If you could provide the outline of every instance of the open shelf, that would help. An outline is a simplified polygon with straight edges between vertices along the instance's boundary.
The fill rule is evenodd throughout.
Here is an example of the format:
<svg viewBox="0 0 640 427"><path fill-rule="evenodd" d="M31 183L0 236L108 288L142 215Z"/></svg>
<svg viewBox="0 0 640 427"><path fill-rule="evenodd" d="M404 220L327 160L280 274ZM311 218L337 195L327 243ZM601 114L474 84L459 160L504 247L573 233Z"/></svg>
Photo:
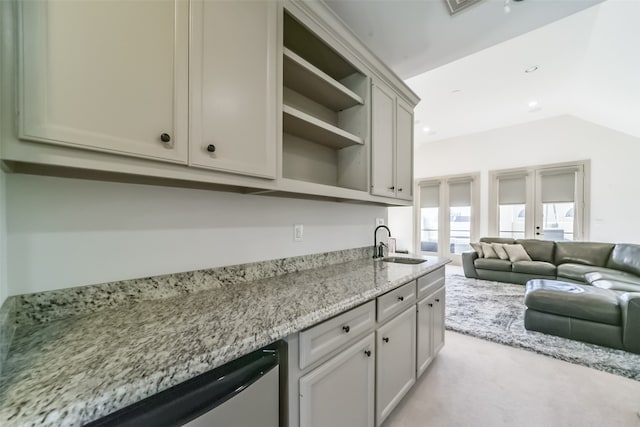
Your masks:
<svg viewBox="0 0 640 427"><path fill-rule="evenodd" d="M364 105L363 98L342 84L289 49L285 47L283 62L284 84L288 87L309 98L335 111L340 111L358 105Z"/></svg>
<svg viewBox="0 0 640 427"><path fill-rule="evenodd" d="M283 127L285 132L313 142L333 148L339 149L355 145L364 145L364 139L314 117L297 109L287 105L283 105Z"/></svg>

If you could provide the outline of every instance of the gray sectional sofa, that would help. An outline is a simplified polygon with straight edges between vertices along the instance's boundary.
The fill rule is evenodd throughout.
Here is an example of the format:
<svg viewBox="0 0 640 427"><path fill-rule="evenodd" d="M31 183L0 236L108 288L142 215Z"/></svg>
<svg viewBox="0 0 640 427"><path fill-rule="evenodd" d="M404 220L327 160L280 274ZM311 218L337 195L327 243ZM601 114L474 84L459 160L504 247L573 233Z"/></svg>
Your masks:
<svg viewBox="0 0 640 427"><path fill-rule="evenodd" d="M467 277L522 284L526 284L525 301L525 325L527 329L634 352L640 354L640 245L587 242L557 242L528 239L518 240L499 238L483 238L480 242L487 243L520 244L532 260L512 262L508 259L484 258L474 251L463 253L462 257L464 272Z"/></svg>

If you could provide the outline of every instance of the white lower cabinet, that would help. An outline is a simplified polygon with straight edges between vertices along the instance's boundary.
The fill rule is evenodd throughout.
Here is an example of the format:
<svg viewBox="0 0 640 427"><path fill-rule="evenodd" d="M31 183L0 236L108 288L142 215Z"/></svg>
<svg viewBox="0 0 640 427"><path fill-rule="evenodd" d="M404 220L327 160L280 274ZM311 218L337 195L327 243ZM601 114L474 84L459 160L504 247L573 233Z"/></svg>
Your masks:
<svg viewBox="0 0 640 427"><path fill-rule="evenodd" d="M372 427L374 423L374 389L375 379L374 375L375 351L374 333L366 337L323 364L300 379L299 403L300 407L300 425L307 427Z"/></svg>
<svg viewBox="0 0 640 427"><path fill-rule="evenodd" d="M443 287L417 303L417 377L421 376L443 346L444 340L445 288Z"/></svg>
<svg viewBox="0 0 640 427"><path fill-rule="evenodd" d="M380 425L414 384L416 376L416 305L412 306L377 330L376 335L377 356L376 371L376 425Z"/></svg>

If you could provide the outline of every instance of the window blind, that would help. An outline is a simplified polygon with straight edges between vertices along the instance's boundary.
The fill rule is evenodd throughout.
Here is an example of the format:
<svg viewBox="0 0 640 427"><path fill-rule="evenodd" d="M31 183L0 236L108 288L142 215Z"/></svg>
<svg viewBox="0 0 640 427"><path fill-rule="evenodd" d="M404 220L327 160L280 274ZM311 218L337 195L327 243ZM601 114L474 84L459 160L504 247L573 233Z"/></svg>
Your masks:
<svg viewBox="0 0 640 427"><path fill-rule="evenodd" d="M439 194L440 186L439 182L420 184L420 202L421 208L432 208L440 206L440 199Z"/></svg>
<svg viewBox="0 0 640 427"><path fill-rule="evenodd" d="M526 204L526 175L519 176L512 176L498 177L498 204L501 205L522 204Z"/></svg>
<svg viewBox="0 0 640 427"><path fill-rule="evenodd" d="M449 206L454 207L460 207L471 206L471 180L467 180L461 181L456 180L456 181L449 182Z"/></svg>
<svg viewBox="0 0 640 427"><path fill-rule="evenodd" d="M569 171L556 173L543 173L541 177L541 197L542 203L550 203L575 202L575 192L576 174L574 169Z"/></svg>

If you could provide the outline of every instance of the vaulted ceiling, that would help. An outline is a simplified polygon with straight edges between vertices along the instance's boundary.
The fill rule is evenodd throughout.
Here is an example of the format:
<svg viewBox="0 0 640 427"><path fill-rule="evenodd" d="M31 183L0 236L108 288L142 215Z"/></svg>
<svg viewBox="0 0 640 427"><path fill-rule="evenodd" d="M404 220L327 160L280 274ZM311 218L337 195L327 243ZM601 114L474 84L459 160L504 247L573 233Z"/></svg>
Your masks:
<svg viewBox="0 0 640 427"><path fill-rule="evenodd" d="M337 1L329 3L337 10L350 10L346 5L374 3L375 17L385 5L389 16L388 23L370 19L364 6L361 18L349 23L351 15L340 12L343 18L367 45L399 73L413 76L405 81L423 99L415 111L415 145L563 114L569 114L640 138L640 55L636 54L640 31L640 0L608 0L604 2L573 0L529 0L510 4L511 12L505 15L503 1L482 1L450 19L446 8L440 22L441 36L413 42L414 53L405 45L407 38L420 37L409 18L405 30L397 26L397 22L406 12L405 8L435 8L441 1L395 1L379 0L374 2L360 1ZM375 23L378 29L367 39L362 31ZM482 17L494 10L493 28ZM458 19L470 20L458 34ZM509 22L520 22L519 28L525 30L518 33ZM565 17L557 16L556 9L564 11ZM428 71L414 74L421 67ZM537 67L532 73L524 71Z"/></svg>

